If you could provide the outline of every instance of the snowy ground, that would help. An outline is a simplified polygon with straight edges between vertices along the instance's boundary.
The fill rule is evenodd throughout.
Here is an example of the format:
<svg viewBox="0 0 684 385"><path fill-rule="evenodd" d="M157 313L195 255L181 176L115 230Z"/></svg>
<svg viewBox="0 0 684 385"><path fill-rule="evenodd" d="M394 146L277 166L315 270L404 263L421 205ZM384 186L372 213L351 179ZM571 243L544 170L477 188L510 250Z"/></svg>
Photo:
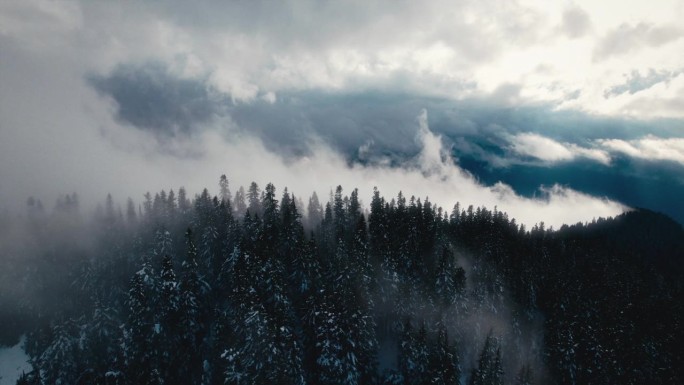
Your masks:
<svg viewBox="0 0 684 385"><path fill-rule="evenodd" d="M28 372L32 369L30 365L27 361L28 357L23 350L24 337L22 337L19 343L12 347L0 348L0 385L12 385L16 384L16 381L23 371Z"/></svg>

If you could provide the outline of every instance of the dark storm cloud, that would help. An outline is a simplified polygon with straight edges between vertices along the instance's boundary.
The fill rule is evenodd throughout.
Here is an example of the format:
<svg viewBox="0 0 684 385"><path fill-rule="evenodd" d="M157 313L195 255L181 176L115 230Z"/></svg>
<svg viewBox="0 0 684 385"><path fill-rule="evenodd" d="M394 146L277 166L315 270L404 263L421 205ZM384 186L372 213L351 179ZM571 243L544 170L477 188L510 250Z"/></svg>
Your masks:
<svg viewBox="0 0 684 385"><path fill-rule="evenodd" d="M102 96L113 99L116 105L116 119L144 131L151 131L164 141L174 138L184 140L195 131L203 130L215 117L228 118L236 123L230 129L244 131L258 136L269 150L288 156L307 155L312 140L321 140L345 154L354 154L359 147L370 141L376 143L370 149L377 148L394 155L415 154L419 149L415 141L415 118L425 106L435 110L438 118L449 105L446 101L435 99L369 92L359 93L339 93L319 91L282 92L274 102L261 98L248 102L233 102L230 95L213 90L204 78L186 79L175 76L164 66L153 63L144 65L127 65L118 67L109 75L90 75L89 82ZM227 132L226 139L230 141L232 132Z"/></svg>
<svg viewBox="0 0 684 385"><path fill-rule="evenodd" d="M454 101L441 98L377 91L339 92L314 90L282 92L272 99L264 97L248 102L233 102L230 95L214 90L205 78L180 78L161 65L153 63L140 66L127 65L117 67L110 75L91 75L88 80L93 88L116 103L116 115L118 119L143 131L152 131L161 136L172 137L203 129L216 117L226 118L233 122L228 129L245 131L260 138L269 149L282 155L301 155L307 153L312 140L320 140L347 155L356 154L362 145L365 151L412 155L419 150L415 140L415 118L423 108L429 111L429 123L432 130L440 134L465 152L491 152L497 155L511 156L504 150L512 135L533 133L560 142L586 146L593 141L601 139L636 140L647 134L662 138L676 138L681 136L682 121L674 119L652 119L648 121L595 116L575 111L557 111L552 104L523 107L508 107L507 99L515 97L519 88L510 84L487 98ZM633 72L624 85L616 86L611 93L634 92L676 75L676 73L650 71L645 77ZM231 140L230 131L225 139Z"/></svg>
<svg viewBox="0 0 684 385"><path fill-rule="evenodd" d="M144 65L120 65L109 75L93 75L88 78L90 84L101 94L110 97L116 104L116 116L118 120L144 130L149 130L162 137L190 134L197 126L208 122L221 111L226 102L204 81L197 79L183 79L172 75L164 65L156 63L149 63Z"/></svg>
<svg viewBox="0 0 684 385"><path fill-rule="evenodd" d="M305 151L307 146L306 137L314 136L347 155L356 154L361 146L373 142L365 150L376 155L413 155L420 149L414 140L416 133L415 118L424 107L441 106L446 102L400 95L385 95L377 93L343 94L309 91L281 94L275 103L260 102L235 106L230 109L231 116L240 127L248 128L257 133L269 149L280 151L283 144L290 148ZM438 111L442 108L434 108Z"/></svg>
<svg viewBox="0 0 684 385"><path fill-rule="evenodd" d="M249 102L232 103L230 95L214 92L204 79L182 79L171 74L167 68L158 64L118 66L110 75L90 75L89 82L100 94L113 100L116 105L116 119L144 131L151 131L163 142L173 138L184 140L195 131L202 130L215 116L228 117L236 122L239 129L257 135L269 150L285 155L300 155L308 153L310 140L319 139L346 153L351 153L370 139L392 152L416 152L418 148L412 139L415 134L415 118L426 103L418 99L368 94L338 94L322 92L294 92L284 94L275 102L259 99Z"/></svg>
<svg viewBox="0 0 684 385"><path fill-rule="evenodd" d="M459 114L462 120L468 121L480 129L486 126L489 137L505 132L513 134L523 132L533 132L558 141L582 144L592 140L607 138L636 139L647 133L666 138L681 137L682 121L674 119L665 119L639 120L597 116L569 110L555 110L553 105L504 108L489 104L485 100L462 102L454 105L452 114Z"/></svg>

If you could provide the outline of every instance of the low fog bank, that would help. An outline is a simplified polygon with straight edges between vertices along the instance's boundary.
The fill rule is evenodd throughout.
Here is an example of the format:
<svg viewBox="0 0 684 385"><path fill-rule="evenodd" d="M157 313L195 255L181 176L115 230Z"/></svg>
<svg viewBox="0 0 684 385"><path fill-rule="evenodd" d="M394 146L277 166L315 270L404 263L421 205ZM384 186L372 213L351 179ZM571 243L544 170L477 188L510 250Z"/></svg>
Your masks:
<svg viewBox="0 0 684 385"><path fill-rule="evenodd" d="M406 196L425 196L447 209L455 204L497 206L522 223L530 225L543 221L550 227L614 215L625 210L622 205L599 196L593 197L563 186L545 185L531 198L524 197L502 183L483 184L452 160L452 139L444 140L428 127L427 111L415 103L396 116L366 118L374 125L352 130L340 122L330 122L339 131L327 136L328 127L306 127L313 122L306 119L283 122L284 129L267 142L255 122L219 109L221 103L214 101L215 108L194 110L194 105L176 122L169 118L153 96L168 102L171 116L184 108L170 94L141 96L138 116L143 105L156 106L157 115L125 120L120 118L122 105L113 98L98 92L83 74L90 72L68 57L50 58L50 66L43 65L46 58L27 57L19 48L9 45L3 80L7 89L15 90L1 105L0 156L0 210L22 211L29 196L39 199L49 208L58 196L77 192L83 210L92 210L110 193L121 204L129 197L139 204L144 193L185 186L190 197L206 187L212 188L218 175L227 174L232 186L247 186L252 180L263 186L268 182L289 187L297 196L306 197L315 191L325 197L337 185L358 186L361 198L369 197L376 186L387 195L403 191ZM154 127L163 126L172 134L160 136L157 131L132 125L153 118ZM212 95L182 83L178 91L185 96L188 87L206 99ZM27 83L12 75L24 71L33 74L35 82ZM273 150L279 144L301 148L289 154ZM287 120L292 113L279 115L276 110L270 121ZM338 142L344 134L353 137L341 149ZM358 147L355 158L346 153L355 142ZM381 133L393 140L372 140ZM404 148L400 157L393 153L397 148ZM375 123L385 126L376 133Z"/></svg>
<svg viewBox="0 0 684 385"><path fill-rule="evenodd" d="M194 110L193 106L175 122L164 111L167 102L172 117L185 105L169 99L177 92L187 96L187 89L194 90L198 98L212 99L211 93L183 83L176 89L151 90L147 98L139 95L136 114L161 100L155 114L121 120L122 106L115 99L99 93L83 74L91 72L68 57L50 57L50 66L45 65L46 58L26 56L20 48L8 45L7 63L2 63L4 89L16 90L11 94L3 94L0 163L0 208L19 212L31 195L50 207L59 195L77 192L83 209L91 210L110 193L118 203L130 197L138 204L144 192L185 186L190 196L214 185L217 175L226 174L233 186L247 185L254 180L262 186L269 182L288 187L298 196L306 197L315 191L324 197L337 185L358 186L361 198L371 196L373 186L390 195L402 190L406 196L425 196L447 209L455 204L497 206L522 223L530 225L543 221L550 227L614 215L624 211L622 205L600 197L593 197L563 186L543 186L535 197L524 198L503 183L483 184L452 160L452 138L444 140L428 127L427 111L417 103L409 103L401 114L383 118L373 114L394 113L390 105L376 112L377 105L369 101L367 127L357 127L357 122L342 123L360 108L358 101L346 115L330 117L343 121L330 122L336 133L328 135L329 127L306 127L314 122L307 119L298 120L295 111L302 106L292 105L293 111L273 112L269 118L271 127L278 127L273 121L283 120L283 129L276 135L271 131L264 133L237 114L219 108ZM35 81L27 83L20 80L20 69L32 72ZM325 126L324 104L315 123ZM158 135L159 127L172 131L170 135ZM373 135L391 136L391 140L375 140ZM342 151L350 151L356 144L356 158ZM132 123L152 125L156 129L145 129ZM307 150L280 151L280 146ZM376 130L376 124L383 125L383 130ZM346 135L351 137L349 141L340 140ZM393 152L403 148L401 156ZM229 103L221 100L213 104Z"/></svg>
<svg viewBox="0 0 684 385"><path fill-rule="evenodd" d="M371 196L374 187L389 195L402 191L406 196L427 197L448 211L455 204L495 207L529 227L540 222L553 227L617 215L627 209L623 205L603 197L594 197L560 185L541 186L533 198L518 195L509 185L501 183L486 185L456 164L450 154L452 149L427 126L427 111L423 110L415 121L416 134L414 140L419 151L400 163L388 156L374 155L361 163L349 161L346 156L334 150L321 138L312 137L308 139L309 154L293 157L284 157L268 150L260 139L239 130L231 120L217 119L212 126L191 138L174 139L162 144L151 134L129 127L120 126L109 119L100 131L106 140L86 140L87 148L77 148L60 156L69 158L68 162L56 164L54 170L41 165L36 178L27 178L25 173L36 171L31 162L24 168L11 168L7 175L16 183L3 186L0 191L5 209L15 210L23 205L29 195L38 198L47 206L60 194L78 192L83 209L92 210L109 193L122 205L129 196L139 205L144 192L185 186L190 196L197 194L206 186L215 192L216 175L227 174L232 186L247 186L252 180L263 186L270 181L278 186L288 186L296 196L307 197L313 192L324 198L338 185L358 186L361 200ZM101 153L88 162L73 158L82 151ZM73 144L57 142L56 147ZM374 146L371 141L362 147ZM49 170L48 178L41 177ZM57 148L53 151L68 151Z"/></svg>

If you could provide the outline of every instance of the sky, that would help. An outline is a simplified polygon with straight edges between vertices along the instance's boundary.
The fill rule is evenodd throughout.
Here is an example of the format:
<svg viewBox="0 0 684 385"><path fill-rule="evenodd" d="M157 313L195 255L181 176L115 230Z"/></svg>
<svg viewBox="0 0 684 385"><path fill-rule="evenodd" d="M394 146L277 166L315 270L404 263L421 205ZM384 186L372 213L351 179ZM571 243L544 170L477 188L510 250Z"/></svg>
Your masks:
<svg viewBox="0 0 684 385"><path fill-rule="evenodd" d="M529 226L542 221L553 226L615 215L636 206L658 210L684 223L684 29L684 1L640 1L322 1L110 2L0 1L0 210L21 210L30 195L50 206L60 194L78 193L84 206L93 206L109 193L121 204L129 197L140 203L143 194L183 186L193 195L205 187L216 194L219 175L226 174L234 190L255 180L261 187L272 181L281 193L285 187L305 201L314 190L323 198L339 184L348 192L357 187L367 204L375 186L388 198L402 191L405 196L426 197L448 210L455 204L495 207Z"/></svg>

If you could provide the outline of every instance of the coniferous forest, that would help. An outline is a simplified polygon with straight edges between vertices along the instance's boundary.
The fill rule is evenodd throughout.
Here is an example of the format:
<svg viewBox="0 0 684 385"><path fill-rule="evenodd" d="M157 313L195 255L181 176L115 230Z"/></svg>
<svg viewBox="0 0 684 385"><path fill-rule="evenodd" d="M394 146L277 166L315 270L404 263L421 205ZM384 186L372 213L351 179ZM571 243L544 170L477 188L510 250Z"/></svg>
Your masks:
<svg viewBox="0 0 684 385"><path fill-rule="evenodd" d="M436 207L427 197L383 196L377 189L371 197L359 197L358 191L337 187L327 199L299 197L269 184L261 188L255 183L231 193L226 176L221 176L216 197L207 191L190 198L184 189L147 193L140 204L131 200L121 205L108 196L94 215L83 213L76 193L61 197L53 209L45 209L40 201L29 198L26 216L0 215L0 326L0 345L12 346L23 336L33 370L21 376L17 384L392 384L411 385L434 384L684 384L683 286L684 234L681 225L660 214L642 210L555 229L546 229L542 223L527 229L495 207Z"/></svg>

